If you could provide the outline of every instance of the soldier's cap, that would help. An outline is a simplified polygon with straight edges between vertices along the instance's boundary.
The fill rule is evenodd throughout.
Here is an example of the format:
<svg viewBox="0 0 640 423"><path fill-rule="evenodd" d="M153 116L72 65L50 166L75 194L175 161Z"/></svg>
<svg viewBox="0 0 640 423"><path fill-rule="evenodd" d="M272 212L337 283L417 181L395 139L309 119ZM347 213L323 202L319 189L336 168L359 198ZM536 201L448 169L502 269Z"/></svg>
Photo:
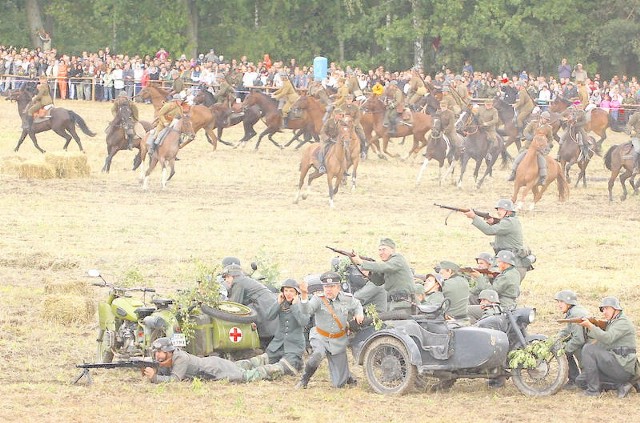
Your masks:
<svg viewBox="0 0 640 423"><path fill-rule="evenodd" d="M155 351L171 352L175 350L176 349L174 345L172 343L171 339L167 337L163 337L155 340L152 344L152 350Z"/></svg>
<svg viewBox="0 0 640 423"><path fill-rule="evenodd" d="M499 304L500 302L498 293L495 290L491 289L483 289L479 294L478 299L480 300L484 299L489 301L493 303Z"/></svg>
<svg viewBox="0 0 640 423"><path fill-rule="evenodd" d="M567 304L572 305L574 306L578 304L577 298L577 294L574 292L570 290L563 290L556 293L554 299L557 301L561 301Z"/></svg>
<svg viewBox="0 0 640 423"><path fill-rule="evenodd" d="M320 277L321 282L323 286L328 285L339 285L341 281L341 278L339 274L335 272L330 271L322 274Z"/></svg>
<svg viewBox="0 0 640 423"><path fill-rule="evenodd" d="M299 293L301 292L299 288L299 284L293 279L286 279L281 285L280 291L283 292L285 287L292 288L293 288Z"/></svg>
<svg viewBox="0 0 640 423"><path fill-rule="evenodd" d="M608 307L608 306L613 308L616 310L622 311L623 310L618 299L615 297L609 296L611 297L607 297L603 298L600 304L599 309L602 313L604 307Z"/></svg>
<svg viewBox="0 0 640 423"><path fill-rule="evenodd" d="M240 266L241 264L240 260L236 257L232 256L227 256L222 259L222 266L224 267L228 266L232 264L236 264L236 265Z"/></svg>
<svg viewBox="0 0 640 423"><path fill-rule="evenodd" d="M415 293L418 294L425 294L426 292L425 287L423 284L417 283L415 285Z"/></svg>
<svg viewBox="0 0 640 423"><path fill-rule="evenodd" d="M381 240L380 238L379 246L385 246L394 249L396 248L396 244L395 243L392 239L388 238L382 238Z"/></svg>
<svg viewBox="0 0 640 423"><path fill-rule="evenodd" d="M541 113L540 117L544 119L550 119L551 117L550 113L547 111L545 111Z"/></svg>
<svg viewBox="0 0 640 423"><path fill-rule="evenodd" d="M242 267L237 264L231 264L229 265L224 267L222 274L223 277L230 276L239 276L243 275Z"/></svg>
<svg viewBox="0 0 640 423"><path fill-rule="evenodd" d="M438 266L441 269L447 269L456 272L460 270L460 266L450 261L441 261Z"/></svg>
<svg viewBox="0 0 640 423"><path fill-rule="evenodd" d="M492 263L494 258L493 254L486 252L480 252L475 258L476 262L478 260L483 260L489 263Z"/></svg>
<svg viewBox="0 0 640 423"><path fill-rule="evenodd" d="M515 254L512 252L508 250L502 250L498 252L496 256L496 260L499 261L510 264L510 265L515 266Z"/></svg>
<svg viewBox="0 0 640 423"><path fill-rule="evenodd" d="M499 209L500 208L509 211L515 211L514 205L512 201L509 199L500 199L496 204L495 209Z"/></svg>
<svg viewBox="0 0 640 423"><path fill-rule="evenodd" d="M430 273L426 275L427 282L429 282L428 279L429 277L433 277L434 281L439 284L442 285L444 278L438 273Z"/></svg>

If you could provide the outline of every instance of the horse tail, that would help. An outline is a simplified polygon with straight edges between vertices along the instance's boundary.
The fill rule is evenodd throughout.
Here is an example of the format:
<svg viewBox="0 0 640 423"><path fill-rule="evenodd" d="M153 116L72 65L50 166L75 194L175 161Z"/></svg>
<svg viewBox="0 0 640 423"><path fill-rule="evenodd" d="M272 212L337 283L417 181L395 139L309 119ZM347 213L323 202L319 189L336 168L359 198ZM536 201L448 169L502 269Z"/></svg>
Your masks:
<svg viewBox="0 0 640 423"><path fill-rule="evenodd" d="M617 145L614 145L609 148L604 157L604 161L605 167L609 170L611 170L612 158L613 152Z"/></svg>
<svg viewBox="0 0 640 423"><path fill-rule="evenodd" d="M74 123L78 125L83 132L87 135L91 137L95 137L97 134L91 131L82 117L75 112L71 110L67 110L70 116Z"/></svg>
<svg viewBox="0 0 640 423"><path fill-rule="evenodd" d="M569 186L564 173L559 165L556 161L557 171L558 173L556 178L557 182L559 198L560 201L563 202L569 197Z"/></svg>

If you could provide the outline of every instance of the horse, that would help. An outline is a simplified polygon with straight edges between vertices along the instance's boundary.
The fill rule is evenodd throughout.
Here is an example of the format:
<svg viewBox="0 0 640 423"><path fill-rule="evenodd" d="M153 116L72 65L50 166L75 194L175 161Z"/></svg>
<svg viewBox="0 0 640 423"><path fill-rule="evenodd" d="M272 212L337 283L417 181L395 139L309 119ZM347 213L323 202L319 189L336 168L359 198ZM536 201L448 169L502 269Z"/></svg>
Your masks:
<svg viewBox="0 0 640 423"><path fill-rule="evenodd" d="M625 201L628 193L625 184L628 179L630 184L634 192L634 196L638 194L640 186L640 181L634 182L634 178L637 172L632 154L633 145L630 141L626 143L611 146L606 153L604 157L604 163L607 169L611 171L611 175L608 182L608 187L609 201L613 202L612 190L617 176L620 175L619 179L623 190L622 196L620 197L621 201ZM624 173L619 173L624 167Z"/></svg>
<svg viewBox="0 0 640 423"><path fill-rule="evenodd" d="M425 158L416 179L416 186L419 185L423 174L427 167L430 160L436 160L439 164L439 185L441 186L444 181L449 174L453 175L456 163L459 158L459 152L455 151L455 155L450 141L446 139L442 131L442 126L440 118L436 118L433 123L433 127L430 132L426 150L424 154ZM445 160L448 160L449 167L443 176L442 171Z"/></svg>
<svg viewBox="0 0 640 423"><path fill-rule="evenodd" d="M587 112L588 119L587 124L585 127L585 132L593 132L600 137L596 144L596 151L600 152L604 141L607 137L606 133L606 129L609 128L615 132L623 132L625 128L620 128L606 110L597 107ZM557 96L549 105L549 112L561 113L565 111L569 106L573 104L571 101Z"/></svg>
<svg viewBox="0 0 640 423"><path fill-rule="evenodd" d="M493 106L497 111L500 119L503 124L504 129L496 131L506 140L504 143L503 162L511 158L506 150L511 144L515 144L518 151L521 149L521 142L518 129L515 123L515 111L512 105L511 105L501 98L496 96L493 101Z"/></svg>
<svg viewBox="0 0 640 423"><path fill-rule="evenodd" d="M250 107L257 106L261 112L264 122L267 127L259 136L255 148L257 150L262 139L266 135L273 144L283 150L283 147L272 138L274 134L280 131L282 123L282 117L280 112L277 107L277 103L275 99L260 91L256 90L252 90L245 98L242 104L245 110Z"/></svg>
<svg viewBox="0 0 640 423"><path fill-rule="evenodd" d="M66 152L72 138L78 145L80 151L84 152L81 141L75 129L76 123L85 134L93 138L96 134L89 129L83 118L73 111L58 107L53 107L49 112L50 116L47 120L38 122L34 121L31 130L23 128L22 133L14 150L16 153L28 134L38 152L45 153L45 150L40 147L37 141L35 134L51 130L66 140L63 148ZM7 100L16 101L20 117L23 122L26 120L26 109L32 98L33 94L27 90L26 85L19 89L10 91L7 96Z"/></svg>
<svg viewBox="0 0 640 423"><path fill-rule="evenodd" d="M160 110L165 102L169 96L169 91L166 90L156 85L152 84L148 84L146 87L142 88L138 94L133 98L141 98L144 100L150 100L153 106L155 111L154 116L157 116L158 111Z"/></svg>
<svg viewBox="0 0 640 423"><path fill-rule="evenodd" d="M121 150L127 150L128 146L128 141L125 128L120 123L128 121L127 116L122 115L132 111L128 108L121 108L121 110L110 124L106 131L107 135L106 139L107 149L107 156L101 172L109 173L112 160L115 154ZM132 143L132 146L139 149L142 137L135 133ZM152 128L151 122L143 121L139 121L146 133ZM140 154L137 154L134 159L133 170L137 169L141 162Z"/></svg>
<svg viewBox="0 0 640 423"><path fill-rule="evenodd" d="M168 181L172 178L175 173L175 162L176 156L181 146L181 142L182 134L186 134L192 139L195 135L190 118L187 116L179 119L174 119L170 125L166 128L167 132L161 144L157 146L150 158L150 163L148 168L145 172L144 166L142 166L143 186L144 191L148 189L148 177L159 161L162 167L162 178L161 180L162 188L165 189ZM145 157L148 151L147 140L149 133L144 138L140 143L140 153L141 157ZM167 167L170 167L170 173L167 178Z"/></svg>
<svg viewBox="0 0 640 423"><path fill-rule="evenodd" d="M404 160L408 159L413 155L417 155L418 152L427 145L426 133L433 128L433 117L423 112L410 112L410 123L404 122L398 122L396 130L393 136L390 136L387 129L383 124L386 106L377 96L371 95L367 99L362 106L362 115L361 122L365 136L368 142L374 149L379 158L384 159L388 156L395 157L399 157L388 152L388 144L390 138L403 138L413 134L413 144L411 149ZM381 136L383 141L381 150L378 140Z"/></svg>
<svg viewBox="0 0 640 423"><path fill-rule="evenodd" d="M357 171L359 163L361 156L361 140L357 135L355 131L355 127L353 127L352 135L352 139L349 143L349 150L347 154L347 168L345 172L345 177L351 168L351 189L353 192L356 188ZM349 117L345 117L345 122L353 125L353 123Z"/></svg>
<svg viewBox="0 0 640 423"><path fill-rule="evenodd" d="M339 127L339 133L335 141L330 146L325 155L324 164L326 171L329 195L329 204L332 209L334 206L333 197L337 192L344 175L348 167L347 157L352 150L350 145L356 137L352 123L346 119ZM300 166L300 173L298 191L295 198L294 203L297 204L300 198L306 199L310 190L310 186L311 182L322 175L319 170L320 164L317 156L320 148L324 148L324 145L310 144L303 151ZM305 178L311 167L313 167L315 171L308 176L306 193L302 193L302 188Z"/></svg>
<svg viewBox="0 0 640 423"><path fill-rule="evenodd" d="M312 96L303 95L293 104L292 109L294 111L293 116L288 119L288 127L293 128L301 128L295 136L283 147L288 147L304 133L304 138L295 148L296 150L306 143L311 141L312 136L316 143L320 141L319 135L323 126L323 119L326 109L319 100ZM298 111L301 113L296 113Z"/></svg>
<svg viewBox="0 0 640 423"><path fill-rule="evenodd" d="M214 127L212 128L217 129L217 138L219 142L232 147L233 143L222 140L223 129L237 124L243 121L244 135L240 141L233 147L237 147L240 143L247 142L257 134L253 127L260 119L261 113L258 107L248 107L241 113L229 107L225 104L220 104L216 103L215 95L205 89L201 89L194 97L193 101L195 105L200 104L209 107L216 116Z"/></svg>
<svg viewBox="0 0 640 423"><path fill-rule="evenodd" d="M581 179L583 182L583 187L586 188L586 169L590 161L594 154L594 150L589 147L589 152L586 157L582 152L580 146L580 139L581 135L572 124L567 130L564 141L559 148L558 155L561 167L568 183L570 183L570 177L569 173L571 166L577 163L580 171L575 186L577 187ZM595 147L595 139L589 135L587 142Z"/></svg>
<svg viewBox="0 0 640 423"><path fill-rule="evenodd" d="M479 189L487 176L492 176L492 169L497 159L502 153L504 149L503 141L499 138L497 147L489 138L485 128L480 125L475 114L474 115L468 107L462 113L456 126L464 136L464 149L461 159L461 166L459 178L457 184L458 188L462 188L462 182L466 167L470 159L475 160L474 180L476 183L476 188ZM482 177L478 182L479 169L484 159L486 166L486 171Z"/></svg>
<svg viewBox="0 0 640 423"><path fill-rule="evenodd" d="M536 204L541 198L543 194L554 179L557 182L559 199L562 203L569 195L569 187L559 163L548 156L545 156L548 172L545 184L540 189L537 184L539 180L539 170L537 160L538 150L547 145L547 138L542 135L536 135L533 139L522 161L519 165L517 169L512 200L518 209L523 209L526 197L531 190L534 195L533 203L528 210L533 210ZM521 199L517 202L519 193Z"/></svg>

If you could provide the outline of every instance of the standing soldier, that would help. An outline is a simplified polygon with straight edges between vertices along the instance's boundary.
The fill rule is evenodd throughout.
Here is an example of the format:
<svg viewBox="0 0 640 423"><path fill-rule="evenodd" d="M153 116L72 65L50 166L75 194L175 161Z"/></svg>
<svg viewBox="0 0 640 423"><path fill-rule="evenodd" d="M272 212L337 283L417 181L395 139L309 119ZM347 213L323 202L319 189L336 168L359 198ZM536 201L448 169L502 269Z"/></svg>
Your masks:
<svg viewBox="0 0 640 423"><path fill-rule="evenodd" d="M300 282L301 298L301 309L304 314L314 315L316 326L312 328L309 337L311 346L313 350L305 365L303 374L296 388L306 388L311 378L325 356L327 357L332 385L338 388L357 383L349 371L347 353L348 340L347 331L349 318L354 318L357 323L361 324L364 318L362 304L350 294L341 291L340 275L334 272L325 272L320 277L322 284L323 292L318 293L309 300L308 293L308 286L306 281Z"/></svg>
<svg viewBox="0 0 640 423"><path fill-rule="evenodd" d="M411 69L411 78L409 82L409 89L407 94L409 107L413 110L415 110L413 106L424 96L428 93L423 79L420 74L420 70L417 66Z"/></svg>
<svg viewBox="0 0 640 423"><path fill-rule="evenodd" d="M358 254L352 258L353 263L362 267L362 269L370 272L369 278L375 284L379 286L383 286L387 292L389 301L388 306L389 310L411 310L415 286L413 280L413 274L405 258L396 252L396 245L394 241L388 238L384 238L380 240L378 251L381 262L364 261Z"/></svg>
<svg viewBox="0 0 640 423"><path fill-rule="evenodd" d="M531 114L535 106L531 97L527 91L524 82L518 82L516 86L517 86L518 92L516 101L513 107L517 115L516 120L516 125L519 131L519 136L521 136L524 128L524 124L526 120Z"/></svg>
<svg viewBox="0 0 640 423"><path fill-rule="evenodd" d="M35 95L27 106L26 110L25 119L23 123L23 129L27 129L30 133L33 129L34 115L42 108L53 103L46 75L41 75L39 78L39 83L37 86L37 91Z"/></svg>
<svg viewBox="0 0 640 423"><path fill-rule="evenodd" d="M402 92L397 85L397 81L393 80L389 84L385 91L385 96L387 103L387 110L384 117L383 124L384 127L388 128L388 135L392 136L395 135L399 112L400 114L404 108L404 97Z"/></svg>
<svg viewBox="0 0 640 423"><path fill-rule="evenodd" d="M169 126L173 119L179 119L183 117L183 111L182 106L183 100L180 94L174 94L172 101L167 101L158 112L157 125L150 133L147 140L147 144L149 147L149 154L152 155L156 147L161 143L164 136L160 137L162 131L168 126Z"/></svg>
<svg viewBox="0 0 640 423"><path fill-rule="evenodd" d="M298 99L299 95L295 89L290 81L286 72L281 73L282 82L282 86L277 90L273 94L274 98L278 100L278 109L281 113L283 118L283 127L286 128L288 123L288 115L290 110L293 105Z"/></svg>
<svg viewBox="0 0 640 423"><path fill-rule="evenodd" d="M123 114L128 117L128 121L122 121L118 123L122 127L126 134L128 143L128 150L132 149L132 143L135 133L134 129L135 125L139 120L139 112L137 106L127 98L127 93L123 91L119 95L114 102L111 108L111 113L115 119L121 109L129 109L129 111L124 111Z"/></svg>
<svg viewBox="0 0 640 423"><path fill-rule="evenodd" d="M637 137L640 132L640 113L636 112L629 119L627 124L626 131L631 137L631 142L633 146L632 155L633 156L636 170L640 167L640 138Z"/></svg>
<svg viewBox="0 0 640 423"><path fill-rule="evenodd" d="M576 323L569 323L555 336L559 339L564 339L568 337L563 344L563 349L568 360L569 368L568 382L564 385L563 389L576 389L575 382L582 366L581 351L586 342L585 331L581 326ZM568 290L562 290L555 294L555 298L558 308L563 315L563 319L581 318L590 316L589 312L584 308L578 304L577 296L575 292Z"/></svg>
<svg viewBox="0 0 640 423"><path fill-rule="evenodd" d="M508 181L514 181L518 166L524 158L529 147L535 135L542 135L546 137L547 141L547 145L542 151L538 151L537 159L539 171L539 178L538 185L542 185L546 182L547 172L546 156L549 152L553 142L553 129L549 122L551 117L550 112L545 111L540 114L539 119L530 121L522 133L526 141L522 149L514 161L511 174Z"/></svg>
<svg viewBox="0 0 640 423"><path fill-rule="evenodd" d="M499 114L498 116L497 110L493 106L493 101L489 101L484 103L485 108L481 108L478 112L478 120L481 126L484 128L487 135L487 139L491 141L492 148L489 149L490 151L499 147L498 139L496 130L500 123Z"/></svg>
<svg viewBox="0 0 640 423"><path fill-rule="evenodd" d="M633 380L638 388L636 369L638 367L636 355L636 330L634 325L625 315L618 299L614 297L604 297L599 308L607 322L605 330L601 329L584 317L580 325L587 329L587 335L597 342L584 344L581 355L583 371L576 379L576 384L583 389L586 396L599 396L601 389L606 388L612 388L617 389L618 398L624 398L629 392L633 386L629 383Z"/></svg>

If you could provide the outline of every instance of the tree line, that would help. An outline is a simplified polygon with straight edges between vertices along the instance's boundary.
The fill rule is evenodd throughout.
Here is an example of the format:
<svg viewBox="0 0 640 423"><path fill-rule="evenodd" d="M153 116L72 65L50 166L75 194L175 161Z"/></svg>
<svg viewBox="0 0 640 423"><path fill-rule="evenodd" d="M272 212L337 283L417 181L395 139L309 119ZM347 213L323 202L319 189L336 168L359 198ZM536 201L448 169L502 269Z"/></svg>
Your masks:
<svg viewBox="0 0 640 423"><path fill-rule="evenodd" d="M67 55L96 50L109 46L114 53L133 54L153 54L162 46L174 57L184 54L191 58L212 48L229 59L246 55L255 63L266 53L277 59L297 58L298 63L309 64L315 56L324 56L332 61L368 69L382 65L391 70L407 69L417 64L432 72L447 66L459 72L464 60L469 60L476 70L513 73L526 70L534 74L554 74L562 57L567 57L571 64L582 63L589 73L600 72L605 78L617 74L638 74L640 51L640 0L462 0L455 2L448 0L330 0L322 2L307 0L2 0L4 13L0 23L0 45L38 46L37 31L43 29L51 35L54 47Z"/></svg>

